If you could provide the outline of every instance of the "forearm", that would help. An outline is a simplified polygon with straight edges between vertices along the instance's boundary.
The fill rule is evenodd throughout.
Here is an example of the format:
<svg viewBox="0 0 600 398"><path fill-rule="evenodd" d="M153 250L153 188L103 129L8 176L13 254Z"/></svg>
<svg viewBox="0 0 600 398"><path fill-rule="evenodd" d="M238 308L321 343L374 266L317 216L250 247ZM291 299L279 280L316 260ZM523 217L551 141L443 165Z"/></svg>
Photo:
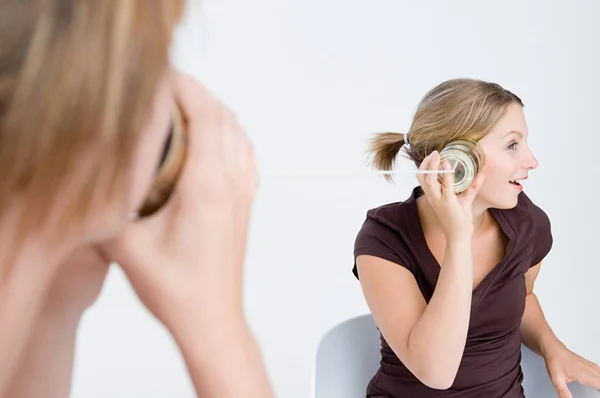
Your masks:
<svg viewBox="0 0 600 398"><path fill-rule="evenodd" d="M422 378L432 380L432 384L441 384L441 388L448 386L452 383L456 375L464 350L470 317L473 279L472 248L470 239L466 239L447 246L437 285L430 301L421 317L411 331L408 346L408 351L414 368L420 373Z"/></svg>
<svg viewBox="0 0 600 398"><path fill-rule="evenodd" d="M8 294L2 294L0 300L0 397L4 398L12 397L7 392L12 379L17 371L27 346L31 338L39 311L35 302L35 298L31 298L28 303L24 303L17 308L14 304L16 299L27 300L27 298L16 295Z"/></svg>
<svg viewBox="0 0 600 398"><path fill-rule="evenodd" d="M90 247L82 247L61 261L53 274L46 293L41 298L41 309L32 326L33 332L21 356L16 373L10 383L7 398L36 398L41 396L51 398L66 398L70 393L77 328L84 313L96 300L102 288L109 267L109 263ZM44 266L51 266L44 262Z"/></svg>
<svg viewBox="0 0 600 398"><path fill-rule="evenodd" d="M539 355L545 357L555 349L565 347L553 332L546 320L539 302L534 293L529 293L526 297L525 311L522 319L520 329L523 343L530 349Z"/></svg>
<svg viewBox="0 0 600 398"><path fill-rule="evenodd" d="M74 315L64 314L60 315L43 314L35 327L35 331L20 364L17 372L10 385L7 397L14 398L35 398L39 397L54 398L67 398L70 394L73 364L77 329L80 317Z"/></svg>
<svg viewBox="0 0 600 398"><path fill-rule="evenodd" d="M242 316L232 317L221 316L208 319L201 317L194 318L193 314L188 313L172 331L185 360L192 380L198 395L214 398L269 398L273 396L267 377L259 349Z"/></svg>
<svg viewBox="0 0 600 398"><path fill-rule="evenodd" d="M34 332L35 326L41 313L47 286L46 278L43 271L36 272L36 267L29 267L28 263L15 266L9 279L5 280L0 289L0 397L12 397L6 394L12 379L19 368L22 358Z"/></svg>

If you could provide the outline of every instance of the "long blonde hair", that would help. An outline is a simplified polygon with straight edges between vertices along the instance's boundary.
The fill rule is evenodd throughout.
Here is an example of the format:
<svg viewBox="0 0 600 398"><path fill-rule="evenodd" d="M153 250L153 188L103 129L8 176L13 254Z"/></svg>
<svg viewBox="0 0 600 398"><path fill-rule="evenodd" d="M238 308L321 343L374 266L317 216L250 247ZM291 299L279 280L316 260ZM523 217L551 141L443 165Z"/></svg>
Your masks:
<svg viewBox="0 0 600 398"><path fill-rule="evenodd" d="M0 220L6 218L16 205L24 208L13 236L18 242L31 230L52 222L54 231L64 231L83 221L93 206L102 205L122 189L142 130L149 117L159 80L168 68L169 48L173 32L182 12L184 0L0 0L0 171ZM67 183L76 170L81 177L78 184ZM72 185L73 189L66 193L65 188Z"/></svg>
<svg viewBox="0 0 600 398"><path fill-rule="evenodd" d="M478 141L485 136L505 113L508 106L514 103L524 106L519 97L495 83L475 79L459 78L445 81L429 90L419 103L410 128L407 133L409 145L404 142L404 134L393 132L378 133L370 141L368 153L374 168L380 170L392 170L400 150L419 167L424 158L435 150L441 151L450 141L460 138ZM392 178L386 175L387 180Z"/></svg>

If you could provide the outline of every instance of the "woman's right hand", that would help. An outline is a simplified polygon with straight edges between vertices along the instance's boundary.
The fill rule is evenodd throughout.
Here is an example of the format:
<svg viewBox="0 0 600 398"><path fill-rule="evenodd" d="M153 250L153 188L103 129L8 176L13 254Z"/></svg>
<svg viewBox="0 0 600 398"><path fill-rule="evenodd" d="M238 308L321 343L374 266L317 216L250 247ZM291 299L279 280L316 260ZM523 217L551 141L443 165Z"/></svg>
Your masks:
<svg viewBox="0 0 600 398"><path fill-rule="evenodd" d="M182 353L198 396L223 397L271 398L272 394L260 351L245 319L243 308L243 268L249 220L257 183L257 174L253 150L248 138L232 113L215 99L204 87L189 77L178 74L175 78L175 93L187 125L188 139L188 153L182 172L169 201L153 216L129 223L122 235L106 247L107 256L121 266L141 301L169 330Z"/></svg>
<svg viewBox="0 0 600 398"><path fill-rule="evenodd" d="M473 233L473 223L472 204L485 177L482 173L478 174L469 188L460 194L456 194L453 189L454 177L452 173L444 174L441 185L438 180L438 174L434 173L428 174L418 174L417 178L423 190L428 201L435 211L445 233L447 241L453 241L471 237ZM434 151L424 159L418 170L427 170L434 171L438 170L440 163L440 156L438 151ZM443 169L449 171L452 170L447 162L443 162Z"/></svg>
<svg viewBox="0 0 600 398"><path fill-rule="evenodd" d="M171 198L159 212L148 218L131 222L119 237L105 246L107 255L123 269L138 296L147 308L172 331L180 327L181 317L192 317L208 328L219 328L214 322L235 317L236 321L242 317L242 283L246 241L251 208L257 184L257 174L253 150L245 132L238 124L234 115L211 95L207 89L193 79L178 73L174 78L175 95L187 124L188 150L186 162Z"/></svg>

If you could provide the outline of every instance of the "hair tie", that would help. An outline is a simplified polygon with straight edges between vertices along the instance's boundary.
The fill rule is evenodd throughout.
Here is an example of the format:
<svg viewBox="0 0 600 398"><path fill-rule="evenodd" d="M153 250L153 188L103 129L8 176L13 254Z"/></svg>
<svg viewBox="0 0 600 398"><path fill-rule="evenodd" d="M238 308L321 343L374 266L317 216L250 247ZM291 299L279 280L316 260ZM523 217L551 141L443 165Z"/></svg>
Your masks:
<svg viewBox="0 0 600 398"><path fill-rule="evenodd" d="M406 133L404 133L404 141L405 145L409 145L408 134Z"/></svg>

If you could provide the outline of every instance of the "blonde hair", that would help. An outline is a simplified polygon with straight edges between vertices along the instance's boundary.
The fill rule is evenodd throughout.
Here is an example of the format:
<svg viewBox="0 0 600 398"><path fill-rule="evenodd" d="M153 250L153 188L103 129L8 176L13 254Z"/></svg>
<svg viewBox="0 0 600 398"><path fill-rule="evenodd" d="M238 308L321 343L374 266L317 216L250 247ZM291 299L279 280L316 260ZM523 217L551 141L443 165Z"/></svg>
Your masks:
<svg viewBox="0 0 600 398"><path fill-rule="evenodd" d="M92 208L105 205L122 191L142 131L149 118L160 78L168 69L168 54L173 31L182 13L184 0L20 0L3 0L0 16L0 169L0 220L7 218L16 207L22 207L14 237L19 242L34 229L49 225L60 234L85 220ZM77 185L71 181L75 173L79 176Z"/></svg>
<svg viewBox="0 0 600 398"><path fill-rule="evenodd" d="M392 170L400 150L419 167L424 158L435 150L440 151L451 141L458 139L469 139L476 142L486 135L505 113L508 106L514 103L524 106L519 97L495 83L474 79L461 78L445 81L427 92L418 105L412 124L407 133L409 145L404 142L404 134L392 132L378 133L370 140L368 154L375 170ZM392 178L386 175L387 180Z"/></svg>

